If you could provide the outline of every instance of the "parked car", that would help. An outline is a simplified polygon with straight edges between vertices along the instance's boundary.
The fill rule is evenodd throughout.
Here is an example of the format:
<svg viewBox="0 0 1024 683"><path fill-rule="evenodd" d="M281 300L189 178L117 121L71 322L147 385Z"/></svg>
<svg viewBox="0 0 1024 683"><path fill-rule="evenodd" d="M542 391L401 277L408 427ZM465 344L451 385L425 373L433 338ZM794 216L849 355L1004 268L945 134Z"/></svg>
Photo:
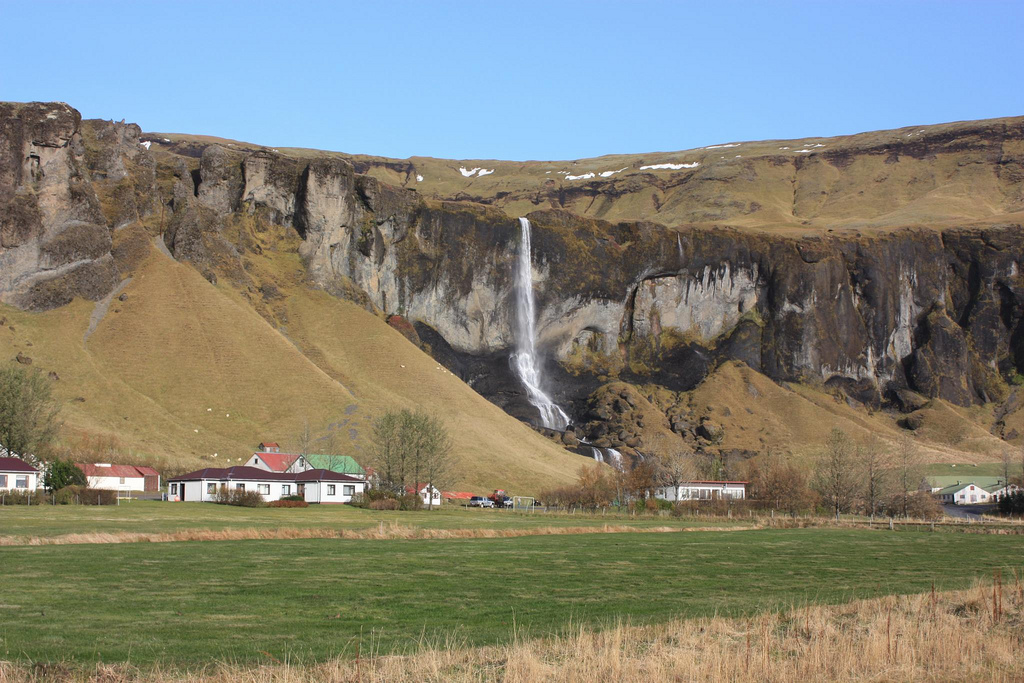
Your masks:
<svg viewBox="0 0 1024 683"><path fill-rule="evenodd" d="M469 499L468 505L469 507L494 508L494 502L488 498L481 496L474 496Z"/></svg>

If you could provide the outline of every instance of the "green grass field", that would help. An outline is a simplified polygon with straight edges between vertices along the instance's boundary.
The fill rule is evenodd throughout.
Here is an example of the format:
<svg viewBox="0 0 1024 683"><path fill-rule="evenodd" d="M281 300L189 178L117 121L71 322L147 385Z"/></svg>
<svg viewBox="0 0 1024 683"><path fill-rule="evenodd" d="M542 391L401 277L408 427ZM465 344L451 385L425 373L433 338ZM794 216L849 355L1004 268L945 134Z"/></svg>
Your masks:
<svg viewBox="0 0 1024 683"><path fill-rule="evenodd" d="M216 660L309 662L362 651L407 651L426 639L453 637L465 644L497 643L510 639L514 627L527 636L543 636L583 624L601 625L623 620L641 623L712 614L742 615L809 602L838 602L863 597L962 587L1001 568L1015 568L1024 550L1024 537L963 534L893 534L882 531L811 529L689 533L546 536L522 538L408 541L317 540L0 547L0 658L18 661L127 661L189 667Z"/></svg>
<svg viewBox="0 0 1024 683"><path fill-rule="evenodd" d="M626 514L566 514L526 513L445 505L442 509L418 512L376 511L344 506L313 505L308 508L244 508L203 503L166 503L151 501L134 501L118 506L0 506L0 536L36 537L47 538L69 534L132 532L139 533L164 533L187 530L215 530L253 528L322 528L359 530L372 528L382 523L429 529L499 529L553 526L600 526L606 524L642 527L669 526L681 528L727 525L731 521L718 518L678 518L654 516L632 517ZM732 523L743 523L744 519L737 519Z"/></svg>

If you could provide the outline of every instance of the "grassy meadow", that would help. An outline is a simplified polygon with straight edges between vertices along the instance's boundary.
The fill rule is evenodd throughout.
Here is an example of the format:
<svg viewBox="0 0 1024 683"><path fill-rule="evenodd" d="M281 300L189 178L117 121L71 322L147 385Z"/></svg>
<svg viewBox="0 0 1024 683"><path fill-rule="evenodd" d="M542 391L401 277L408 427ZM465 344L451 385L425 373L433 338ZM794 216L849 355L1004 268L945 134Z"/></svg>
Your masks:
<svg viewBox="0 0 1024 683"><path fill-rule="evenodd" d="M428 529L515 529L564 526L569 527L615 525L641 528L670 526L677 528L719 526L745 523L742 519L731 520L711 517L683 518L620 514L600 514L528 513L489 509L469 508L448 504L439 509L415 512L370 510L346 506L313 505L307 508L246 508L205 503L166 503L155 501L133 501L116 506L0 506L0 537L19 537L52 538L71 534L170 533L192 530L273 529L335 529L358 530L370 529L382 524Z"/></svg>
<svg viewBox="0 0 1024 683"><path fill-rule="evenodd" d="M451 540L297 540L108 544L0 547L4 579L0 591L0 657L16 661L128 662L188 668L212 661L312 663L363 652L408 652L424 639L453 638L469 646L503 644L511 638L562 635L582 626L604 628L626 619L633 624L663 623L676 618L748 616L810 603L836 603L877 596L963 588L999 569L1014 570L1024 550L1024 537L964 534L892 534L881 531L837 529L795 529L696 533L606 534Z"/></svg>

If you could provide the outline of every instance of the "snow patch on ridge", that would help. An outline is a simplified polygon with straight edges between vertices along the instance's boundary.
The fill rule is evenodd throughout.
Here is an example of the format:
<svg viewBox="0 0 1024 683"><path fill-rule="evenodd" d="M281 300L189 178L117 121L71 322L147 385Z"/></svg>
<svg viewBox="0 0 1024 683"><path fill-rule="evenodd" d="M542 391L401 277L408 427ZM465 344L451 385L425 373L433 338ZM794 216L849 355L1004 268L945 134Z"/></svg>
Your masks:
<svg viewBox="0 0 1024 683"><path fill-rule="evenodd" d="M694 162L690 163L681 163L677 164L669 163L665 163L641 166L639 170L679 170L685 168L695 168L699 166L699 162Z"/></svg>
<svg viewBox="0 0 1024 683"><path fill-rule="evenodd" d="M705 147L704 149L717 149L737 147L742 143L729 143L731 144L714 145Z"/></svg>
<svg viewBox="0 0 1024 683"><path fill-rule="evenodd" d="M457 170L465 177L481 177L492 174L496 171L493 169L488 170L481 167L475 167L471 169L466 169L465 167L461 167Z"/></svg>

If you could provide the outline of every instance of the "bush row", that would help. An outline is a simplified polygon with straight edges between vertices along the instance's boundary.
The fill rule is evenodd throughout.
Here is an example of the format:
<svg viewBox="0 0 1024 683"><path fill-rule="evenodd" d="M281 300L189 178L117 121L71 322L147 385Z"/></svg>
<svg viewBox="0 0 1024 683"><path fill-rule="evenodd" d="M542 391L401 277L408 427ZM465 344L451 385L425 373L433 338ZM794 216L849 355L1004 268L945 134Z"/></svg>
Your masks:
<svg viewBox="0 0 1024 683"><path fill-rule="evenodd" d="M75 486L67 486L54 492L13 490L0 493L0 505L39 505L44 504L67 505L71 504L92 505L117 505L117 491L95 489L77 485Z"/></svg>
<svg viewBox="0 0 1024 683"><path fill-rule="evenodd" d="M349 504L355 507L377 510L398 510L409 511L423 509L422 499L417 494L409 494L401 495L395 492L379 488L367 489L363 494L355 496Z"/></svg>

